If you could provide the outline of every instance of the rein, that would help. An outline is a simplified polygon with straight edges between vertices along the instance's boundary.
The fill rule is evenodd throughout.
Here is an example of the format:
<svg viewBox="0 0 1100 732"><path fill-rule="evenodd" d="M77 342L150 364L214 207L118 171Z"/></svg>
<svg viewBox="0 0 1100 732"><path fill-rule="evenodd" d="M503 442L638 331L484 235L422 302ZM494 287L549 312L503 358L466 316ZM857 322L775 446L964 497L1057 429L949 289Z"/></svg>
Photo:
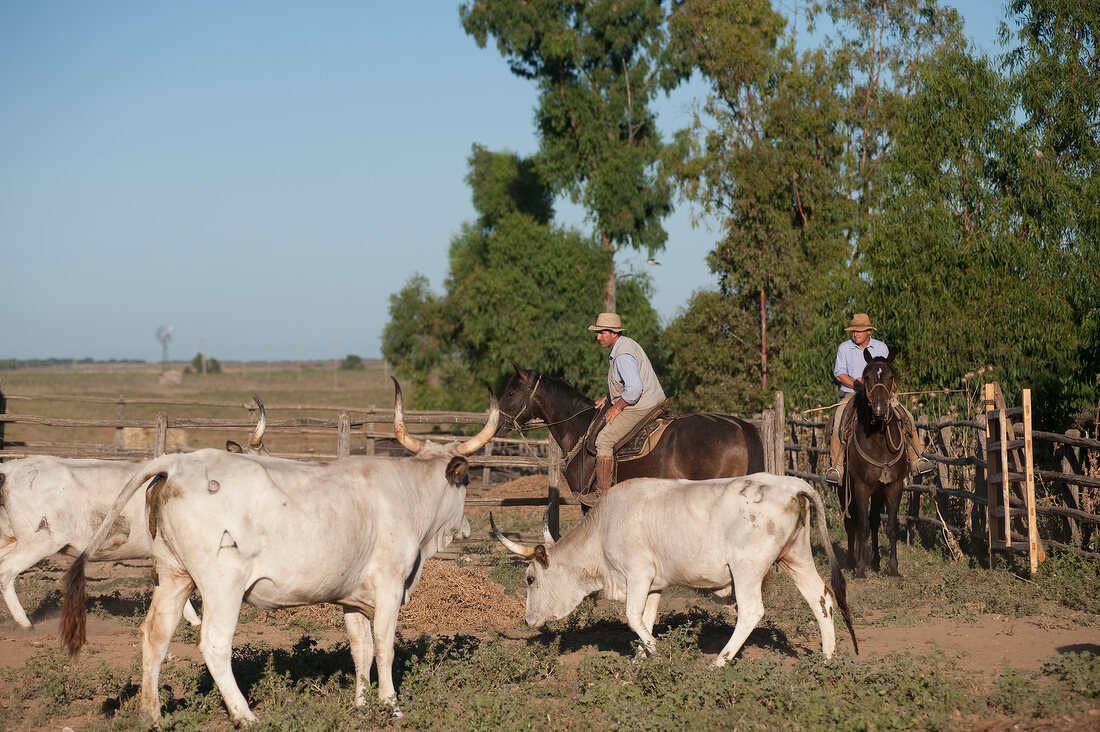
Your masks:
<svg viewBox="0 0 1100 732"><path fill-rule="evenodd" d="M901 421L897 419L893 409L888 406L891 393L883 383L873 385L867 393L868 397L880 388L885 392L888 409L887 416L883 419L886 445L889 450L894 453L894 457L887 462L881 462L869 455L862 447L858 438L858 432L853 431L850 441L854 444L856 450L866 462L880 469L886 469L896 464L905 453L904 446L904 436L902 432ZM892 439L890 426L896 424L897 442Z"/></svg>
<svg viewBox="0 0 1100 732"><path fill-rule="evenodd" d="M539 427L527 427L519 424L519 417L534 404L534 398L540 384L543 375L539 374L535 384L528 394L528 400L511 420L513 428L520 436L532 454L536 454L526 440L523 432L543 427L547 428L567 423L576 417L588 411L596 409L595 405L581 409L562 419L551 422L545 422ZM591 432L596 420L592 420L585 432L569 452L564 457L563 462L566 466L578 452ZM532 419L536 418L532 409Z"/></svg>

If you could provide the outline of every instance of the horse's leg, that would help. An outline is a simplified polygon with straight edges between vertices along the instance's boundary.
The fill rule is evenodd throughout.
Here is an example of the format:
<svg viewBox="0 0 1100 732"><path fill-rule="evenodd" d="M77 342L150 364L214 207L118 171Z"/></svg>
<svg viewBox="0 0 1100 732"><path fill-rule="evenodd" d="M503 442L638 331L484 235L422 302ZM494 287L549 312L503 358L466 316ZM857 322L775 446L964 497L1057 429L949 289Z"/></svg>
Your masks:
<svg viewBox="0 0 1100 732"><path fill-rule="evenodd" d="M854 574L855 578L865 578L869 547L868 538L870 523L868 510L871 499L865 486L859 485L853 498L853 509L856 514L855 519L857 523L856 530L855 552L856 556L856 565ZM854 484L852 488L857 488Z"/></svg>
<svg viewBox="0 0 1100 732"><path fill-rule="evenodd" d="M889 487L889 492L887 498L887 521L886 532L889 545L888 575L897 577L901 576L898 569L897 548L897 541L899 533L898 512L903 491L902 486L904 478Z"/></svg>
<svg viewBox="0 0 1100 732"><path fill-rule="evenodd" d="M838 498L842 512L847 542L847 557L846 568L851 571L856 568L856 557L854 549L855 537L857 525L855 512L851 509L851 502L853 494L851 483L847 475L842 475L841 483L837 487Z"/></svg>
<svg viewBox="0 0 1100 732"><path fill-rule="evenodd" d="M844 517L844 522L847 539L847 569L854 571L857 567L858 561L857 562L858 533L859 528L857 513L852 509L849 516Z"/></svg>
<svg viewBox="0 0 1100 732"><path fill-rule="evenodd" d="M880 572L881 560L879 542L879 532L881 521L881 513L884 501L884 490L880 485L871 495L869 501L869 510L870 560L871 569L875 572Z"/></svg>

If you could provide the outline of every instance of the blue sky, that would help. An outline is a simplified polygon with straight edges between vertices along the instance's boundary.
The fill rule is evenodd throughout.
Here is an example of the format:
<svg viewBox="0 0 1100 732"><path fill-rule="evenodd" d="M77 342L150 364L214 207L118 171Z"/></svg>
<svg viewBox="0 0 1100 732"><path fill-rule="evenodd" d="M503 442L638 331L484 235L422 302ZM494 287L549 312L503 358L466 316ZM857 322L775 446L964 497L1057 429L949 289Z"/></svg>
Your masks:
<svg viewBox="0 0 1100 732"><path fill-rule="evenodd" d="M451 239L474 214L465 177L472 144L529 155L538 149L531 122L536 96L532 84L513 76L494 47L482 49L461 29L456 2L279 1L0 0L0 261L4 304L0 311L0 358L161 358L156 327L173 325L172 359L188 360L201 349L221 360L329 359L352 353L377 358L391 294L419 272L441 293ZM647 268L656 289L654 305L667 322L694 292L716 284L704 261L717 236L705 226L693 227L691 207L683 202L666 226L671 234L659 267ZM966 17L968 34L992 54L1003 1L966 0L954 4ZM694 89L686 89L657 107L665 133L686 125ZM619 271L643 267L637 254L619 257ZM583 225L577 210L559 205L565 223Z"/></svg>

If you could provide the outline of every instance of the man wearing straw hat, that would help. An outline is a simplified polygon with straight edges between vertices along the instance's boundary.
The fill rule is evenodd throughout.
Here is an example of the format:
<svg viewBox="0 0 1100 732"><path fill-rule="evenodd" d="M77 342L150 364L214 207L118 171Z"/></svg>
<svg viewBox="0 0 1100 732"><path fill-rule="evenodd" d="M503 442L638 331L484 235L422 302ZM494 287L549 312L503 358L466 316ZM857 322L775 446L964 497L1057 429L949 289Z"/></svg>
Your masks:
<svg viewBox="0 0 1100 732"><path fill-rule="evenodd" d="M595 332L597 341L601 347L610 349L608 379L608 395L600 398L596 403L596 408L601 409L610 402L604 416L606 426L596 435L596 489L580 496L580 501L589 506L595 505L601 493L609 489L613 481L614 446L667 399L649 360L641 346L631 338L624 336L620 315L604 311L588 329Z"/></svg>
<svg viewBox="0 0 1100 732"><path fill-rule="evenodd" d="M841 389L841 401L835 413L830 444L831 465L825 473L825 481L838 486L844 471L845 456L841 438L841 427L844 413L857 389L862 389L860 379L866 366L865 351L873 357L888 357L889 349L883 341L871 337L871 333L877 329L871 325L869 317L866 313L856 313L845 330L850 333L850 339L843 342L838 347L833 374ZM905 418L903 422L911 428L911 438L909 448L914 473L922 474L932 471L932 463L922 456L923 450L912 416L894 396L891 400L891 407L902 412Z"/></svg>

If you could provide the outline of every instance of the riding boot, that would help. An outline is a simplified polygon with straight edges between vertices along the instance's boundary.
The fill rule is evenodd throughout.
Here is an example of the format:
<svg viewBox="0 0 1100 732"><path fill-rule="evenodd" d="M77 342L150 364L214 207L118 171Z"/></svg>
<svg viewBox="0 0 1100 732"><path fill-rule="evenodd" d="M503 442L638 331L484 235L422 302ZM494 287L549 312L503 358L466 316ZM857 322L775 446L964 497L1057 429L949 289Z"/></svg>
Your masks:
<svg viewBox="0 0 1100 732"><path fill-rule="evenodd" d="M595 472L596 474L596 484L593 490L581 495L579 499L582 504L589 507L595 506L598 502L601 494L606 492L610 488L613 478L614 458L607 456L597 456Z"/></svg>
<svg viewBox="0 0 1100 732"><path fill-rule="evenodd" d="M833 435L830 442L830 453L831 465L827 470L825 474L825 479L828 484L839 485L842 477L845 463L844 451L839 436Z"/></svg>
<svg viewBox="0 0 1100 732"><path fill-rule="evenodd" d="M913 430L911 434L911 442L909 450L913 467L913 473L919 475L930 473L933 469L933 463L922 456L923 448L920 442L917 431Z"/></svg>

